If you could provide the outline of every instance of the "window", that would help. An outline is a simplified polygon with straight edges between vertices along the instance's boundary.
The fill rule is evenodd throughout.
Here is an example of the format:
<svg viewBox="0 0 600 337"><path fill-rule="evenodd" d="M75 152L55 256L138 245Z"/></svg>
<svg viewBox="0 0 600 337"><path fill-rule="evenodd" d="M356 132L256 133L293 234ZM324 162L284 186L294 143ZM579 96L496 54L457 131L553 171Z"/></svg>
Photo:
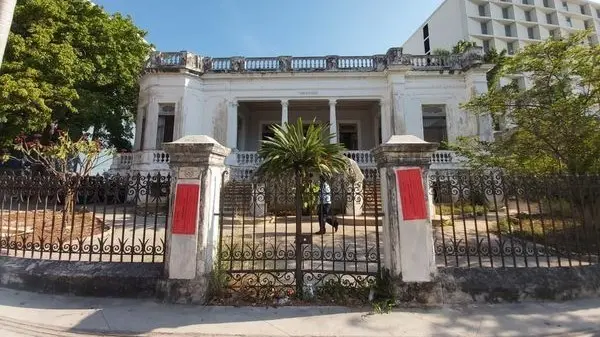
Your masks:
<svg viewBox="0 0 600 337"><path fill-rule="evenodd" d="M543 6L547 8L550 8L549 0L543 0Z"/></svg>
<svg viewBox="0 0 600 337"><path fill-rule="evenodd" d="M170 103L168 104L159 104L159 114L157 130L157 138L156 145L158 149L162 148L162 144L168 142L172 142L174 134L174 122L175 104Z"/></svg>
<svg viewBox="0 0 600 337"><path fill-rule="evenodd" d="M557 30L559 29L555 29L550 31L550 36L554 38L558 38L560 35L559 31Z"/></svg>
<svg viewBox="0 0 600 337"><path fill-rule="evenodd" d="M353 123L339 123L338 126L338 139L339 143L343 144L348 150L358 150L358 128L357 124Z"/></svg>
<svg viewBox="0 0 600 337"><path fill-rule="evenodd" d="M582 14L586 15L586 10L584 5L580 5L580 9L581 13Z"/></svg>
<svg viewBox="0 0 600 337"><path fill-rule="evenodd" d="M424 39L428 38L429 37L429 33L428 24L426 24L425 26L424 24L423 31L423 35Z"/></svg>
<svg viewBox="0 0 600 337"><path fill-rule="evenodd" d="M514 42L509 42L511 43L507 43L507 52L509 55L513 55L515 53Z"/></svg>
<svg viewBox="0 0 600 337"><path fill-rule="evenodd" d="M481 32L482 34L486 34L487 36L488 32L488 27L487 23L481 23Z"/></svg>
<svg viewBox="0 0 600 337"><path fill-rule="evenodd" d="M546 22L549 24L553 24L553 21L552 14L546 14Z"/></svg>
<svg viewBox="0 0 600 337"><path fill-rule="evenodd" d="M600 18L600 9L596 9L596 13L598 18Z"/></svg>
<svg viewBox="0 0 600 337"><path fill-rule="evenodd" d="M483 46L484 52L488 53L487 52L490 50L490 45L489 40L484 40L483 42Z"/></svg>
<svg viewBox="0 0 600 337"><path fill-rule="evenodd" d="M424 42L424 46L425 54L429 55L431 50L430 48L430 44L429 39L426 39Z"/></svg>
<svg viewBox="0 0 600 337"><path fill-rule="evenodd" d="M526 11L525 13L525 17L526 21L530 21L529 22L533 21L532 18L532 11Z"/></svg>
<svg viewBox="0 0 600 337"><path fill-rule="evenodd" d="M442 143L448 141L447 134L447 127L446 118L445 105L422 105L423 123L424 140L428 142Z"/></svg>
<svg viewBox="0 0 600 337"><path fill-rule="evenodd" d="M568 11L569 7L568 9L568 3L565 1L563 1L562 4L564 10Z"/></svg>
<svg viewBox="0 0 600 337"><path fill-rule="evenodd" d="M566 20L566 22L569 27L573 27L573 26L571 18L567 17Z"/></svg>
<svg viewBox="0 0 600 337"><path fill-rule="evenodd" d="M535 39L534 27L533 29L533 27L529 27L528 30L528 35L529 39Z"/></svg>
<svg viewBox="0 0 600 337"><path fill-rule="evenodd" d="M504 19L508 19L510 18L509 15L509 9L507 8L503 8L502 10L502 14Z"/></svg>
<svg viewBox="0 0 600 337"><path fill-rule="evenodd" d="M505 36L510 37L512 36L511 31L511 27L510 25L506 25L504 26L505 30Z"/></svg>
<svg viewBox="0 0 600 337"><path fill-rule="evenodd" d="M530 1L528 0L522 0L522 4L529 5L530 5Z"/></svg>
<svg viewBox="0 0 600 337"><path fill-rule="evenodd" d="M485 5L480 5L478 6L479 16L487 16L486 14L486 10Z"/></svg>

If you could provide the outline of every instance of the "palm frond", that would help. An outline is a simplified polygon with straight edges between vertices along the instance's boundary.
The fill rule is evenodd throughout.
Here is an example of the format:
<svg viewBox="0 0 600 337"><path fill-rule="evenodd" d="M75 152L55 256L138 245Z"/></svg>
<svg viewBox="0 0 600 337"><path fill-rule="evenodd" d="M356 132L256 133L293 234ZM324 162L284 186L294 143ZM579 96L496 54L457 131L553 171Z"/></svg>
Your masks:
<svg viewBox="0 0 600 337"><path fill-rule="evenodd" d="M347 162L343 153L345 149L343 145L329 142L336 136L328 132L329 124L319 124L314 120L306 126L300 117L294 124L276 125L272 126L273 137L268 137L262 141L258 154L261 158L262 162L257 171L257 175L274 177L291 176L297 173L304 177L312 173L318 175L330 176L343 172L346 168Z"/></svg>

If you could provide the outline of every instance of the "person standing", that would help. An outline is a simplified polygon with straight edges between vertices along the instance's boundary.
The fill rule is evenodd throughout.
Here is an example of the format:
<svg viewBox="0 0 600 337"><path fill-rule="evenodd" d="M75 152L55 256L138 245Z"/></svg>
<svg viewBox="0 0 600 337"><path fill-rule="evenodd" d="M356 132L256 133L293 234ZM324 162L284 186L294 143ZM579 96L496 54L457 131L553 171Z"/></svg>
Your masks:
<svg viewBox="0 0 600 337"><path fill-rule="evenodd" d="M318 209L319 231L314 234L321 235L326 233L326 223L330 224L334 229L336 233L339 225L337 220L332 220L331 213L331 189L329 185L323 176L320 176L320 181Z"/></svg>

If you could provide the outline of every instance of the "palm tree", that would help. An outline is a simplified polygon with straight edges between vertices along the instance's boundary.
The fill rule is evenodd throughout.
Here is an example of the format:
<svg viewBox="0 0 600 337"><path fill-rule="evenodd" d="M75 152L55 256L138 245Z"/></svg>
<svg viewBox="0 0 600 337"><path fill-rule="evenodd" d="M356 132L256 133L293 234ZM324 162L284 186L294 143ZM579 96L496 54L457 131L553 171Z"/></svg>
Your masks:
<svg viewBox="0 0 600 337"><path fill-rule="evenodd" d="M303 278L301 269L302 265L302 205L303 187L312 186L309 182L311 174L321 175L328 178L335 174L344 172L347 165L347 161L343 153L345 149L343 145L330 142L336 136L328 132L329 128L327 124L317 124L314 119L306 128L303 123L300 117L295 124L276 125L271 128L273 135L262 142L258 153L263 161L256 172L260 176L281 178L295 176L296 231L296 269L295 273L297 292L301 294Z"/></svg>
<svg viewBox="0 0 600 337"><path fill-rule="evenodd" d="M17 0L0 0L0 67L1 67L4 54L9 35L16 3Z"/></svg>
<svg viewBox="0 0 600 337"><path fill-rule="evenodd" d="M347 165L346 159L343 153L345 149L342 144L330 142L336 135L328 133L329 128L328 124L319 124L314 120L306 127L300 118L293 124L275 125L271 127L274 136L262 141L258 154L263 160L256 173L261 176L276 177L293 176L301 183L312 174L329 178L336 174L343 172Z"/></svg>

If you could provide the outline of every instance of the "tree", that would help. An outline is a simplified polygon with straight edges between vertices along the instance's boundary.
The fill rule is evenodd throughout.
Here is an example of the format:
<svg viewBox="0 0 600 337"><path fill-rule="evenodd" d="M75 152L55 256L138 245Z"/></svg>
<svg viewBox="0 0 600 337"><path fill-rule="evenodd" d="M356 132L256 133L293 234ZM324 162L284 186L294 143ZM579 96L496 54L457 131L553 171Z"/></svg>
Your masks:
<svg viewBox="0 0 600 337"><path fill-rule="evenodd" d="M520 88L515 82L504 86L491 86L488 93L475 97L465 104L464 108L476 114L490 114L496 119L503 118L515 126L493 142L489 143L470 138L461 138L454 148L469 159L470 163L477 167L499 167L510 171L522 173L565 173L576 174L600 172L600 66L600 46L588 46L584 44L589 32L579 32L566 39L553 39L528 46L511 58L507 58L497 74L498 78L515 74L526 74L532 83L531 87L527 89Z"/></svg>
<svg viewBox="0 0 600 337"><path fill-rule="evenodd" d="M436 56L450 56L451 54L452 53L448 50L440 48L439 48L432 50L432 54Z"/></svg>
<svg viewBox="0 0 600 337"><path fill-rule="evenodd" d="M1 67L3 58L9 34L13 16L16 4L16 0L0 0L0 69Z"/></svg>
<svg viewBox="0 0 600 337"><path fill-rule="evenodd" d="M41 135L35 135L31 137L21 136L17 137L15 141L15 148L22 159L31 165L41 168L44 172L44 174L48 174L59 181L65 192L64 199L64 205L65 215L70 216L73 212L75 201L75 195L83 178L90 176L91 172L98 164L102 150L102 146L99 141L86 134L82 136L77 140L72 140L67 132L57 131L52 140L46 145L40 141ZM4 161L10 159L10 156L4 156Z"/></svg>
<svg viewBox="0 0 600 337"><path fill-rule="evenodd" d="M499 79L498 74L503 67L504 63L506 59L506 49L499 52L496 49L492 48L484 55L484 62L487 64L494 64L494 67L486 74L488 85L488 87L495 86L499 85Z"/></svg>
<svg viewBox="0 0 600 337"><path fill-rule="evenodd" d="M469 50L471 48L476 46L476 43L474 42L463 40L459 40L456 45L452 47L452 49L451 53L454 54L462 54Z"/></svg>
<svg viewBox="0 0 600 337"><path fill-rule="evenodd" d="M329 128L327 124L317 124L314 120L306 127L300 117L295 124L273 125L271 129L274 135L261 142L261 146L257 153L263 160L257 171L258 175L265 175L275 177L288 177L292 175L303 180L310 176L310 174L321 175L329 178L335 174L343 172L347 165L346 158L343 153L345 149L342 144L329 142L336 136L328 133Z"/></svg>
<svg viewBox="0 0 600 337"><path fill-rule="evenodd" d="M128 148L136 106L139 75L152 47L143 40L145 33L136 27L130 18L119 14L109 15L101 8L86 0L20 0L16 7L12 28L0 77L0 145L6 146L20 133L40 133L47 136L50 123L56 123L71 133L71 137L76 138L93 127L93 137L118 148Z"/></svg>

